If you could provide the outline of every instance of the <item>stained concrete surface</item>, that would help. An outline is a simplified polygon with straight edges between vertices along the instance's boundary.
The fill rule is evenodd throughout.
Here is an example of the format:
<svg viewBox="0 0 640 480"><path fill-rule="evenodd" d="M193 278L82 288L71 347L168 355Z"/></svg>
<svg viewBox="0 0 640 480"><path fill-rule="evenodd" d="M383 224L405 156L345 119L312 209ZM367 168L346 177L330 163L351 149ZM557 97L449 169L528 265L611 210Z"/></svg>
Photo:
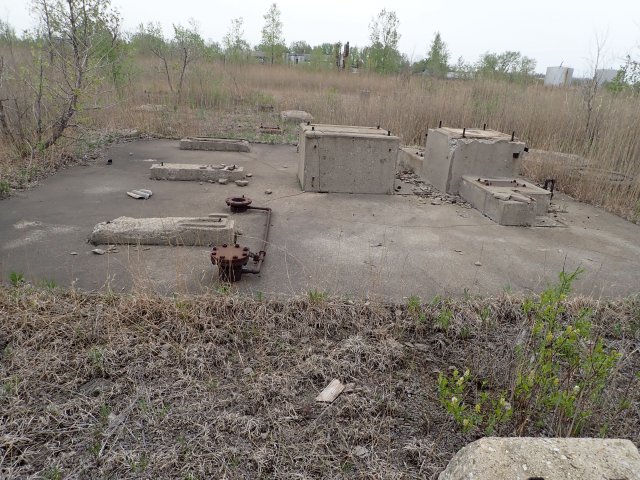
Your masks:
<svg viewBox="0 0 640 480"><path fill-rule="evenodd" d="M567 211L558 215L567 228L530 228L498 226L477 211L452 204L434 205L421 202L416 196L301 193L297 177L297 155L295 146L252 145L251 153L192 151L179 150L177 140L143 140L112 147L105 157L113 158L113 166L100 161L94 165L73 167L43 181L41 186L0 202L0 278L6 281L11 271L21 272L28 281L53 280L59 285L91 290L109 287L114 290L147 289L165 294L173 292L198 292L218 288L216 269L210 264L208 247L118 247L118 252L99 256L91 253L92 246L86 241L96 223L118 217L198 216L229 212L223 200L228 196L246 195L254 199L254 205L272 207L274 212L266 260L261 275L246 275L233 287L247 293L296 295L313 289L333 294L402 300L413 293L427 299L437 294L498 293L506 288L516 291L541 291L564 268L571 271L580 265L587 270L576 285L576 291L596 296L626 295L640 291L640 227L596 208L556 195L553 201ZM152 181L147 177L150 164L159 161L178 163L236 163L252 174L249 186ZM232 215L242 232L239 243L258 250L265 215L252 211ZM149 188L155 193L149 200L133 200L125 192L135 188ZM400 191L410 191L409 184Z"/></svg>

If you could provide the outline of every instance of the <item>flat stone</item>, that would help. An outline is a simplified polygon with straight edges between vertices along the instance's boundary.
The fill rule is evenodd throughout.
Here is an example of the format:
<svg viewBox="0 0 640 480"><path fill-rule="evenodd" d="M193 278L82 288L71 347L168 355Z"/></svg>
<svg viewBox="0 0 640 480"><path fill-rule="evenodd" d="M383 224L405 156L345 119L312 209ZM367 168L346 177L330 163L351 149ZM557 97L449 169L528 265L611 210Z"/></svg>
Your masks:
<svg viewBox="0 0 640 480"><path fill-rule="evenodd" d="M187 137L180 140L179 148L183 150L196 150L219 151L242 152L250 152L250 145L246 140L230 139L207 137Z"/></svg>
<svg viewBox="0 0 640 480"><path fill-rule="evenodd" d="M290 121L298 123L304 123L313 121L313 116L306 111L296 110L288 110L286 111L282 111L280 115L283 121Z"/></svg>
<svg viewBox="0 0 640 480"><path fill-rule="evenodd" d="M443 472L439 475L438 480L523 480L535 479L556 480L592 480L613 479L640 480L640 455L634 444L629 440L617 439L575 438L512 438L486 437L471 443L457 452Z"/></svg>
<svg viewBox="0 0 640 480"><path fill-rule="evenodd" d="M205 217L176 217L142 218L120 217L108 222L103 222L96 225L89 239L92 244L168 245L201 246L216 244L232 243L234 236L234 221L225 214L211 214ZM93 252L101 255L108 252L96 248ZM99 254L98 250L104 252Z"/></svg>
<svg viewBox="0 0 640 480"><path fill-rule="evenodd" d="M235 181L236 185L243 187L247 186L249 183L249 181L245 180L237 180Z"/></svg>
<svg viewBox="0 0 640 480"><path fill-rule="evenodd" d="M270 189L266 189L264 193L268 195L272 194L272 190Z"/></svg>

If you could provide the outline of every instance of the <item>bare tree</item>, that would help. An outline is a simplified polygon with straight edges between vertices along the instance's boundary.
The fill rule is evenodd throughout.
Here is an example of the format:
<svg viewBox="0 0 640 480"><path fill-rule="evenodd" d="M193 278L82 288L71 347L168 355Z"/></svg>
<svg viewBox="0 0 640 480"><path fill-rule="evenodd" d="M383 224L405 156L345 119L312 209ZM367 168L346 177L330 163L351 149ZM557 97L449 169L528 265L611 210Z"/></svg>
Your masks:
<svg viewBox="0 0 640 480"><path fill-rule="evenodd" d="M38 21L38 26L34 34L35 52L33 65L26 65L13 61L10 66L2 59L0 71L0 132L4 138L11 142L22 155L46 150L60 139L78 110L84 92L100 80L100 75L110 58L110 51L116 44L119 37L119 17L108 0L34 0L33 11ZM12 85L5 82L8 72L13 80Z"/></svg>

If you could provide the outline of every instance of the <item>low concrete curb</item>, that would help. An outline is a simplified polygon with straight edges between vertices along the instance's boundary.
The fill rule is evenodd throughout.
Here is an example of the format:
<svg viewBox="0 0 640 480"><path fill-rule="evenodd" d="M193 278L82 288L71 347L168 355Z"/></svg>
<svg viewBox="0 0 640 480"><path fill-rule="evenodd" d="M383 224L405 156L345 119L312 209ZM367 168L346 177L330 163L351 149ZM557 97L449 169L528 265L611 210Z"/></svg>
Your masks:
<svg viewBox="0 0 640 480"><path fill-rule="evenodd" d="M244 179L245 175L243 167L234 166L214 165L184 164L174 164L165 163L161 164L153 164L150 168L150 178L156 180L193 181L207 181L216 182L221 179L226 179L232 181Z"/></svg>
<svg viewBox="0 0 640 480"><path fill-rule="evenodd" d="M246 140L224 139L209 137L187 137L180 140L179 148L183 150L201 150L216 151L239 152L250 152L250 145Z"/></svg>
<svg viewBox="0 0 640 480"><path fill-rule="evenodd" d="M225 214L211 214L205 217L176 217L142 218L119 217L111 221L98 223L94 228L89 240L94 245L104 244L157 245L206 246L214 244L234 243L234 221Z"/></svg>

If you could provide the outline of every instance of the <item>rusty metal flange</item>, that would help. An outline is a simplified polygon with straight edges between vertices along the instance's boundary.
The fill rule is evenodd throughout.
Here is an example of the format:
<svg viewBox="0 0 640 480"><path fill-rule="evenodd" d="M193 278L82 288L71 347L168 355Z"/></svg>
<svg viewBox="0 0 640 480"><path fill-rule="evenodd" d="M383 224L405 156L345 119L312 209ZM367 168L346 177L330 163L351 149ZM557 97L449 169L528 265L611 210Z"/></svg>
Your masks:
<svg viewBox="0 0 640 480"><path fill-rule="evenodd" d="M250 204L252 203L252 199L248 198L243 195L242 197L228 197L225 201L230 208L232 213L244 212L248 209Z"/></svg>
<svg viewBox="0 0 640 480"><path fill-rule="evenodd" d="M242 247L238 244L232 245L225 244L213 247L210 255L212 264L218 265L220 278L224 281L233 282L240 280L242 273L242 268L246 265L249 260L251 255L248 247Z"/></svg>

